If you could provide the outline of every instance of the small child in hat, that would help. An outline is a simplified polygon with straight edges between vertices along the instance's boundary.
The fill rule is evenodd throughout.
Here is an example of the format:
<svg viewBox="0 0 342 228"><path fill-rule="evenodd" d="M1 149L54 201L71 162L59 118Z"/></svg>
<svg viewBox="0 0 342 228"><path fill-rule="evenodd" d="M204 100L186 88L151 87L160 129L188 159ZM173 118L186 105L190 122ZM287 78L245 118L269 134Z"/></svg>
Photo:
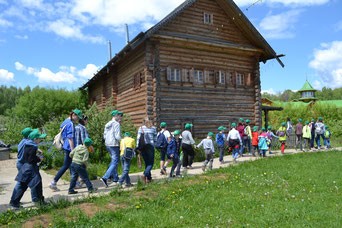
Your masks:
<svg viewBox="0 0 342 228"><path fill-rule="evenodd" d="M68 192L68 194L75 194L79 193L73 189L76 187L76 182L79 176L81 177L81 178L85 183L87 187L89 193L92 193L97 191L97 189L93 187L93 186L89 179L87 170L86 169L86 165L88 161L89 157L89 153L93 152L93 145L92 147L93 142L90 138L86 138L83 143L79 145L71 151L69 155L72 159L72 163L70 166L71 177L70 184Z"/></svg>
<svg viewBox="0 0 342 228"><path fill-rule="evenodd" d="M215 152L214 147L214 143L213 145L212 137L215 135L211 132L209 132L206 138L201 141L196 147L201 147L201 145L204 149L205 154L206 158L202 166L202 169L204 172L209 162L209 170L212 170L214 156L213 156Z"/></svg>
<svg viewBox="0 0 342 228"><path fill-rule="evenodd" d="M324 139L324 145L326 146L326 150L327 149L331 148L330 139L331 135L331 131L330 131L328 126L325 126Z"/></svg>
<svg viewBox="0 0 342 228"><path fill-rule="evenodd" d="M131 137L131 133L130 132L126 132L124 133L124 137L120 142L120 152L122 167L122 174L118 181L119 186L122 186L124 181L126 183L125 186L126 187L132 187L133 185L131 182L129 175L130 166L131 162L131 158L125 157L125 150L129 149L133 151L136 146L135 140Z"/></svg>
<svg viewBox="0 0 342 228"><path fill-rule="evenodd" d="M223 159L224 155L224 151L226 135L224 134L224 130L226 130L227 129L223 126L219 126L221 127L218 127L218 131L219 131L216 135L216 139L215 139L219 152L219 160L220 164L222 164L224 163Z"/></svg>
<svg viewBox="0 0 342 228"><path fill-rule="evenodd" d="M252 140L253 152L252 154L255 158L256 154L255 152L257 152L257 154L259 154L259 150L258 145L259 137L258 126L254 126L252 130Z"/></svg>

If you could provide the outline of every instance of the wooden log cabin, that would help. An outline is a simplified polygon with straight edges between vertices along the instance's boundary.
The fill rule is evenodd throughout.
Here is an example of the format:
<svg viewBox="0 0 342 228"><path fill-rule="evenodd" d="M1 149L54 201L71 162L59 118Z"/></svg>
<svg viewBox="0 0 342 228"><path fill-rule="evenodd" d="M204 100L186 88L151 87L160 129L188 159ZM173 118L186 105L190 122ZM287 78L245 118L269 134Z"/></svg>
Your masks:
<svg viewBox="0 0 342 228"><path fill-rule="evenodd" d="M146 32L138 35L131 41L117 54L91 79L80 88L88 90L90 104L96 102L101 108L110 98L118 109L130 115L134 123L138 127L146 116L151 117L156 125L164 121L168 124L170 130L183 129L184 123L193 123L193 134L197 137L203 137L209 131L215 131L219 125L229 126L230 122L236 122L240 117L251 120L252 125L261 126L261 96L259 63L272 59L277 59L279 63L283 65L276 53L232 0L187 0L162 20Z"/></svg>

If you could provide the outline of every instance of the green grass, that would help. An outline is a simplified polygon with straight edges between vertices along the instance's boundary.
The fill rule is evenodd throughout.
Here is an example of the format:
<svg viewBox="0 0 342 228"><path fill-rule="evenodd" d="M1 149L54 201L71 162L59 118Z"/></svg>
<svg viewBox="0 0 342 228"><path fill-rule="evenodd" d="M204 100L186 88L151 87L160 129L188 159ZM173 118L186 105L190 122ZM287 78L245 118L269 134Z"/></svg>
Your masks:
<svg viewBox="0 0 342 228"><path fill-rule="evenodd" d="M147 186L138 186L137 191L125 192L115 190L108 196L87 200L93 204L93 208L97 208L101 210L92 216L87 216L81 208L82 204L76 202L73 206L66 205L67 209L51 210L46 210L51 216L51 225L58 227L178 227L315 227L342 227L341 189L342 185L341 172L342 152L328 151L330 152L306 153L262 159L212 171L208 174L171 181L160 181ZM113 204L122 206L114 209L108 206ZM0 221L4 224L1 214Z"/></svg>

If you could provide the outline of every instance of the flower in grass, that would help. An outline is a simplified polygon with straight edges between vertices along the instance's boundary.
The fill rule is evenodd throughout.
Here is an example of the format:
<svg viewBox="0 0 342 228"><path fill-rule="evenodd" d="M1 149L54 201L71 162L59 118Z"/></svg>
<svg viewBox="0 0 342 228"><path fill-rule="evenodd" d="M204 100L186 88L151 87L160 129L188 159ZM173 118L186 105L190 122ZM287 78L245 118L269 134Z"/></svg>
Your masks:
<svg viewBox="0 0 342 228"><path fill-rule="evenodd" d="M180 219L183 219L185 217L181 216L180 215Z"/></svg>

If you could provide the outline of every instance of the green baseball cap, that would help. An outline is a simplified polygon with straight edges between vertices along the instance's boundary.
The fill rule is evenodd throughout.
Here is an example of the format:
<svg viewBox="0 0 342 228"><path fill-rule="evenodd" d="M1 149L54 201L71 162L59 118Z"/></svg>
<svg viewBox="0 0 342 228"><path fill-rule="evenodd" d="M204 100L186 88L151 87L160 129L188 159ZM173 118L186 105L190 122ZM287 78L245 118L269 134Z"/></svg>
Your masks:
<svg viewBox="0 0 342 228"><path fill-rule="evenodd" d="M122 112L118 110L113 110L111 113L112 116L114 116L118 115L123 116L123 112Z"/></svg>
<svg viewBox="0 0 342 228"><path fill-rule="evenodd" d="M74 109L72 112L77 115L79 119L82 119L83 118L82 111L78 109Z"/></svg>
<svg viewBox="0 0 342 228"><path fill-rule="evenodd" d="M175 135L180 135L181 133L181 131L180 130L176 130L172 133Z"/></svg>
<svg viewBox="0 0 342 228"><path fill-rule="evenodd" d="M272 126L268 126L267 130L268 128L268 130L272 130Z"/></svg>
<svg viewBox="0 0 342 228"><path fill-rule="evenodd" d="M239 118L239 122L243 123L244 121L244 119L243 118Z"/></svg>
<svg viewBox="0 0 342 228"><path fill-rule="evenodd" d="M250 123L250 120L248 119L247 118L245 122L247 123Z"/></svg>
<svg viewBox="0 0 342 228"><path fill-rule="evenodd" d="M167 126L166 122L161 122L160 125L161 128L165 128Z"/></svg>
<svg viewBox="0 0 342 228"><path fill-rule="evenodd" d="M298 122L302 122L302 119L300 118L299 117Z"/></svg>
<svg viewBox="0 0 342 228"><path fill-rule="evenodd" d="M185 124L185 129L191 129L192 126L193 128L193 124L189 123Z"/></svg>
<svg viewBox="0 0 342 228"><path fill-rule="evenodd" d="M131 133L129 132L125 132L124 135L126 137L131 137Z"/></svg>
<svg viewBox="0 0 342 228"><path fill-rule="evenodd" d="M32 131L33 130L29 127L25 128L21 131L22 136L23 135L26 139Z"/></svg>
<svg viewBox="0 0 342 228"><path fill-rule="evenodd" d="M258 131L258 126L254 126L253 129L254 132Z"/></svg>
<svg viewBox="0 0 342 228"><path fill-rule="evenodd" d="M87 147L91 146L93 143L92 139L90 138L86 138L84 141L84 145Z"/></svg>
<svg viewBox="0 0 342 228"><path fill-rule="evenodd" d="M264 132L266 131L266 128L264 127L263 126L261 130Z"/></svg>
<svg viewBox="0 0 342 228"><path fill-rule="evenodd" d="M318 121L322 121L324 119L322 117L318 117Z"/></svg>
<svg viewBox="0 0 342 228"><path fill-rule="evenodd" d="M305 121L305 123L306 125L310 123L309 121Z"/></svg>
<svg viewBox="0 0 342 228"><path fill-rule="evenodd" d="M236 127L236 123L233 123L232 122L231 127L235 128Z"/></svg>
<svg viewBox="0 0 342 228"><path fill-rule="evenodd" d="M219 131L226 130L226 127L222 126L218 127L218 129Z"/></svg>
<svg viewBox="0 0 342 228"><path fill-rule="evenodd" d="M28 138L32 140L37 139L43 139L48 135L44 134L40 134L39 129L33 129L32 131L28 136Z"/></svg>
<svg viewBox="0 0 342 228"><path fill-rule="evenodd" d="M213 132L209 132L208 135L208 136L213 137L214 136Z"/></svg>
<svg viewBox="0 0 342 228"><path fill-rule="evenodd" d="M286 122L282 122L281 125L282 126L286 126Z"/></svg>

